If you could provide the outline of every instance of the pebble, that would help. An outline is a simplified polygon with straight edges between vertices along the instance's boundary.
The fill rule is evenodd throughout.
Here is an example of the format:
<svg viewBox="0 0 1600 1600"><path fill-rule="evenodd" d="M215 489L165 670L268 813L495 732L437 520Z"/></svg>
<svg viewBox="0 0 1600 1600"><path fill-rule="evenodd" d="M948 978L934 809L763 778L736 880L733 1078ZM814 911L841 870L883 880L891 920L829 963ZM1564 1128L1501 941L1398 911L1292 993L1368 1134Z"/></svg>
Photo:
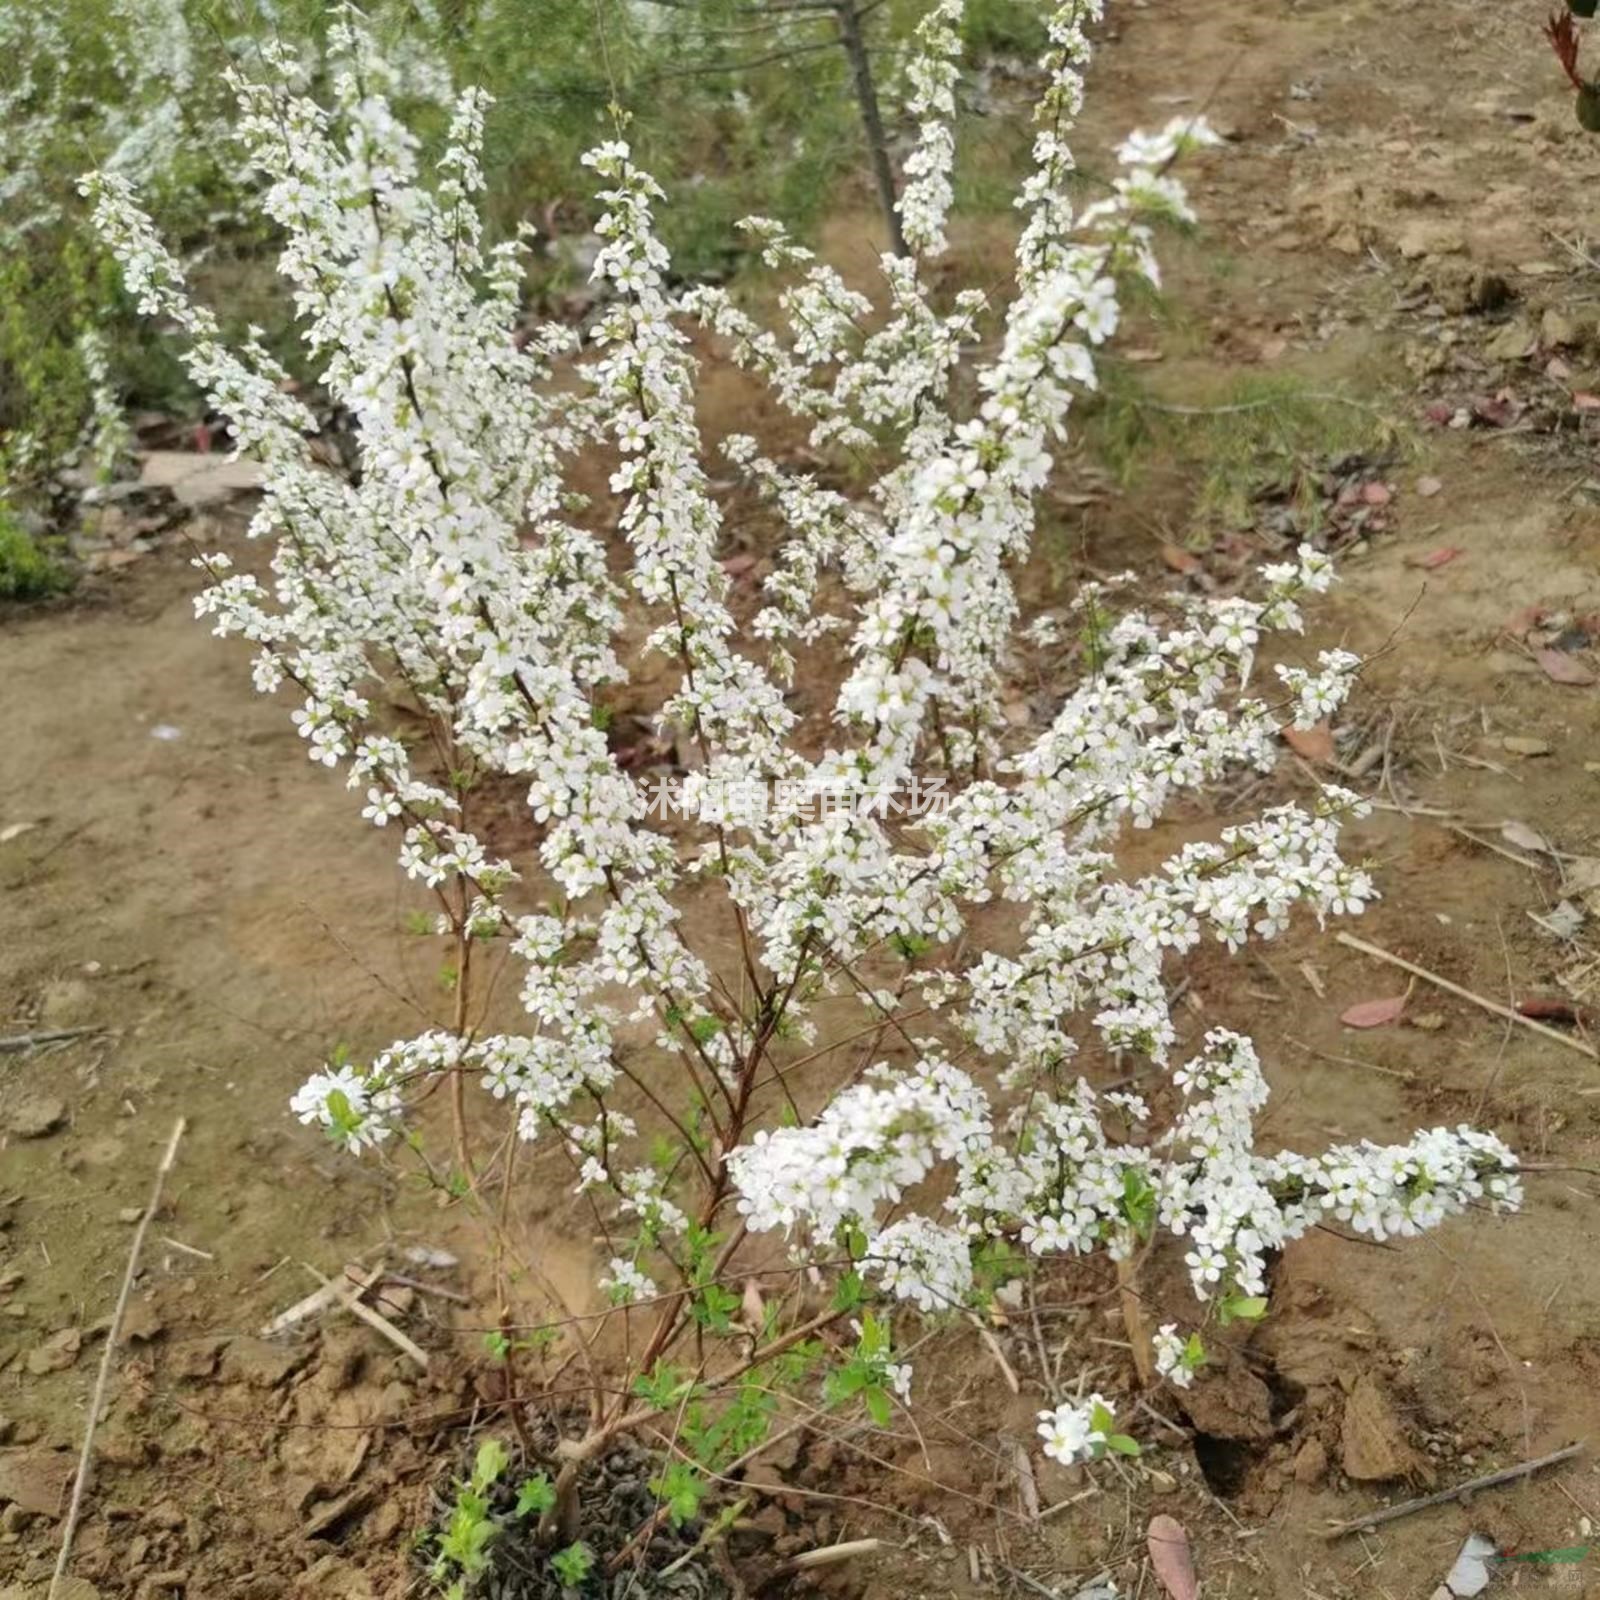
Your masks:
<svg viewBox="0 0 1600 1600"><path fill-rule="evenodd" d="M26 1366L29 1373L36 1376L67 1370L75 1364L82 1345L82 1334L76 1327L59 1330L27 1354Z"/></svg>
<svg viewBox="0 0 1600 1600"><path fill-rule="evenodd" d="M1536 757L1549 755L1553 748L1550 742L1536 737L1515 735L1505 735L1500 741L1501 747L1509 753L1525 757Z"/></svg>
<svg viewBox="0 0 1600 1600"><path fill-rule="evenodd" d="M47 1136L63 1125L67 1116L67 1108L62 1100L48 1095L28 1094L19 1099L8 1112L5 1125L8 1131L20 1138L31 1139Z"/></svg>

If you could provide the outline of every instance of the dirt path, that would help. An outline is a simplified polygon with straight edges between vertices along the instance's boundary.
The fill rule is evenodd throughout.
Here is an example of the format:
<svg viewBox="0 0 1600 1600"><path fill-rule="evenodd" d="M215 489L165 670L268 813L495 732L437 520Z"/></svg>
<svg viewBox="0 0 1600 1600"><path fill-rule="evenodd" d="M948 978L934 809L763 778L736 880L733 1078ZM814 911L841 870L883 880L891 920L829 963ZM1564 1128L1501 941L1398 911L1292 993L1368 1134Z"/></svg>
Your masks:
<svg viewBox="0 0 1600 1600"><path fill-rule="evenodd" d="M285 1100L306 1071L342 1043L361 1053L408 1029L439 999L428 942L407 934L388 841L359 823L341 786L306 760L279 707L251 694L242 648L217 643L191 616L192 574L175 551L97 580L74 606L0 623L0 1031L104 1029L34 1055L0 1059L0 1481L0 1584L36 1582L53 1556L55 1494L76 1441L130 1228L175 1113L193 1116L141 1288L142 1324L105 1427L105 1467L75 1568L105 1596L399 1594L404 1533L419 1514L427 1450L389 1422L471 1403L448 1363L421 1386L375 1335L346 1327L280 1354L249 1336L311 1285L301 1259L331 1273L398 1228L409 1242L448 1246L449 1220L292 1124ZM1201 405L1237 376L1295 375L1311 390L1345 389L1408 426L1402 452L1366 477L1393 488L1317 630L1380 655L1336 753L1385 807L1355 833L1386 896L1355 931L1488 997L1596 1003L1600 934L1562 941L1532 919L1559 903L1562 871L1531 834L1571 857L1600 856L1600 688L1552 682L1534 658L1533 607L1570 665L1594 666L1581 636L1600 632L1600 521L1590 484L1593 418L1571 395L1600 391L1600 280L1576 261L1600 172L1600 143L1581 135L1537 29L1540 8L1178 3L1116 10L1080 147L1206 101L1234 144L1193 179L1205 232L1179 252L1171 318L1141 330L1151 394ZM1351 1003L1402 993L1401 975L1304 931L1254 957L1200 963L1189 995L1194 1027L1240 1025L1256 1035L1277 1093L1266 1131L1286 1144L1398 1136L1423 1122L1481 1121L1540 1164L1522 1217L1454 1226L1392 1254L1319 1232L1285 1257L1274 1309L1191 1451L1155 1445L1131 1482L1027 1540L1010 1558L1048 1581L1120 1562L1132 1592L1142 1515L1166 1509L1190 1526L1209 1595L1429 1595L1471 1530L1526 1551L1586 1543L1600 1503L1592 1464L1329 1547L1321 1529L1408 1491L1363 1477L1377 1452L1440 1484L1600 1433L1600 1277L1594 1262L1600 1064L1420 986L1399 1026L1359 1035L1338 1022ZM1107 570L1187 540L1220 573L1227 543L1193 521L1193 472L1160 456L1145 461L1130 495L1072 513L1039 577L1041 604L1072 574L1058 552ZM965 1589L967 1562L927 1541L902 1555L928 1593ZM904 1568L887 1562L837 1581L904 1589ZM1566 1590L1600 1593L1600 1548ZM308 1542L303 1530L349 1494L359 1497ZM1276 787L1292 793L1306 778L1287 752ZM959 1450L937 1458L954 1483L972 1462ZM423 1332L434 1314L426 1300L402 1308ZM1534 865L1471 843L1450 822Z"/></svg>

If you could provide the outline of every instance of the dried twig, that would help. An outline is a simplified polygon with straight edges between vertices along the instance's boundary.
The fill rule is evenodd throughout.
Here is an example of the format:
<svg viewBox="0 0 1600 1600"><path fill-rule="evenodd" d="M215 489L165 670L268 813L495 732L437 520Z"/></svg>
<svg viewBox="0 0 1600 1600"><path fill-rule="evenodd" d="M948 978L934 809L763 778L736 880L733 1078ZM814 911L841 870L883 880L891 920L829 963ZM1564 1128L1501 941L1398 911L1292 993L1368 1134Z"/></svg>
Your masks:
<svg viewBox="0 0 1600 1600"><path fill-rule="evenodd" d="M1450 1488L1410 1500L1338 1526L1326 1532L1324 1538L1332 1540L1408 1516L1415 1512L1452 1501L1480 1490L1519 1480L1545 1468L1572 1459L1584 1451L1586 1445L1579 1443L1511 1467L1485 1474Z"/></svg>
<svg viewBox="0 0 1600 1600"><path fill-rule="evenodd" d="M87 1026L70 1028L41 1030L12 1036L0 1037L0 1054L8 1054L29 1052L43 1045L63 1042L86 1036L105 1032L104 1028Z"/></svg>
<svg viewBox="0 0 1600 1600"><path fill-rule="evenodd" d="M406 1275L393 1272L386 1272L382 1274L384 1282L408 1288L425 1295L434 1296L465 1306L471 1304L470 1297L455 1290Z"/></svg>
<svg viewBox="0 0 1600 1600"><path fill-rule="evenodd" d="M971 1321L978 1334L981 1341L998 1366L1004 1381L1012 1394L1018 1396L1021 1392L1021 1385L1017 1376L992 1333L974 1314Z"/></svg>
<svg viewBox="0 0 1600 1600"><path fill-rule="evenodd" d="M386 1318L356 1298L355 1294L336 1281L330 1280L308 1263L301 1263L321 1284L331 1288L337 1301L353 1314L380 1333L424 1370L430 1365L426 1353Z"/></svg>
<svg viewBox="0 0 1600 1600"><path fill-rule="evenodd" d="M1600 1060L1600 1053L1587 1044L1457 984L1378 947L1344 932L1335 935L1338 942L1414 975L1491 1013L1519 1024L1593 1060Z"/></svg>
<svg viewBox="0 0 1600 1600"><path fill-rule="evenodd" d="M322 1287L293 1304L267 1323L261 1330L261 1338L271 1338L336 1303L339 1298L339 1287L317 1273ZM343 1270L345 1289L359 1298L367 1293L385 1274L381 1264L364 1273L349 1264Z"/></svg>
<svg viewBox="0 0 1600 1600"><path fill-rule="evenodd" d="M45 1600L54 1600L67 1567L89 1477L95 1432L104 1401L110 1371L148 1226L159 1206L166 1179L173 1166L179 1144L186 1129L186 1118L177 1118L153 1183L150 1197L133 1236L121 1288L112 1315L85 1426L85 1432L64 1527L60 1549Z"/></svg>
<svg viewBox="0 0 1600 1600"><path fill-rule="evenodd" d="M778 1567L774 1575L787 1575L833 1565L859 1556L875 1553L881 1546L883 1541L877 1538L863 1538L822 1547L800 1553Z"/></svg>
<svg viewBox="0 0 1600 1600"><path fill-rule="evenodd" d="M181 1253L209 1262L215 1262L216 1256L212 1253L187 1244L168 1235L161 1235L161 1242L177 1250Z"/></svg>

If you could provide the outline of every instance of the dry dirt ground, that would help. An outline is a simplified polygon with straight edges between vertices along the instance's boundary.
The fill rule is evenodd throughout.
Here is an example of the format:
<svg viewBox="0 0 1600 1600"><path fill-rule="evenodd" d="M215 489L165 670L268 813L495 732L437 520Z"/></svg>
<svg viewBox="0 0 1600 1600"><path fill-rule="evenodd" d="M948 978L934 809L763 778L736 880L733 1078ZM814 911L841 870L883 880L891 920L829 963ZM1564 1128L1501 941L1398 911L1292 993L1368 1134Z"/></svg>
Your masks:
<svg viewBox="0 0 1600 1600"><path fill-rule="evenodd" d="M400 1595L415 1589L406 1540L427 1514L429 1485L500 1378L481 1359L487 1290L449 1209L377 1169L339 1161L287 1116L287 1094L334 1047L377 1048L438 1004L437 949L409 932L387 839L360 824L342 787L306 761L281 707L251 694L242 649L217 643L190 615L195 576L174 547L92 579L70 605L0 618L0 1034L95 1029L0 1064L0 1595L39 1595L135 1215L178 1112L190 1117L132 1306L73 1568L83 1597ZM1353 836L1385 894L1354 932L1490 1001L1543 1001L1553 1026L1580 1045L1600 972L1600 922L1550 914L1583 903L1586 861L1600 854L1598 483L1592 475L1600 375L1600 280L1587 258L1600 143L1581 132L1539 29L1541 7L1178 1L1115 8L1080 145L1205 103L1231 144L1192 173L1205 231L1179 251L1171 315L1135 332L1149 395L1204 407L1234 378L1283 374L1357 398L1403 427L1390 457L1345 466L1323 525L1345 552L1343 586L1316 619L1319 638L1379 653L1331 748L1287 751L1273 781L1213 797L1213 819L1305 787L1309 760L1334 758L1381 807ZM1288 1146L1472 1120L1500 1131L1532 1164L1522 1216L1466 1221L1394 1248L1313 1233L1281 1261L1272 1315L1179 1410L1170 1393L1133 1417L1148 1449L1139 1464L1083 1479L1031 1457L1031 1414L1065 1344L1097 1350L1096 1381L1128 1394L1133 1378L1103 1301L994 1330L1023 1392L1013 1398L976 1335L948 1334L925 1367L936 1426L812 1445L769 1464L798 1490L743 1538L755 1570L797 1547L872 1533L885 1548L824 1578L841 1593L1061 1593L1109 1569L1126 1594L1156 1595L1143 1530L1156 1511L1187 1526L1207 1596L1428 1597L1470 1531L1522 1552L1588 1545L1600 1503L1593 1459L1330 1543L1327 1528L1407 1495L1600 1435L1600 1272L1595 1271L1600 1061L1419 981L1398 1024L1360 1033L1339 1022L1351 1004L1405 994L1406 974L1304 929L1257 954L1197 964L1184 1000L1194 1033L1224 1022L1255 1034L1276 1092L1263 1132ZM1077 575L1132 566L1189 585L1228 581L1245 555L1275 553L1287 510L1265 498L1242 529L1196 517L1193 468L1157 450L1117 495L1085 454L1088 495L1063 503L1029 580L1037 605L1061 604ZM324 1315L269 1343L261 1326L328 1274L383 1249L406 1275L466 1296L390 1287L385 1310L431 1353L427 1375L360 1323ZM583 1292L584 1227L553 1196L520 1217L550 1271ZM1587 1560L1502 1567L1490 1592L1600 1594L1600 1542ZM1017 684L1019 719L1050 712L1047 663Z"/></svg>

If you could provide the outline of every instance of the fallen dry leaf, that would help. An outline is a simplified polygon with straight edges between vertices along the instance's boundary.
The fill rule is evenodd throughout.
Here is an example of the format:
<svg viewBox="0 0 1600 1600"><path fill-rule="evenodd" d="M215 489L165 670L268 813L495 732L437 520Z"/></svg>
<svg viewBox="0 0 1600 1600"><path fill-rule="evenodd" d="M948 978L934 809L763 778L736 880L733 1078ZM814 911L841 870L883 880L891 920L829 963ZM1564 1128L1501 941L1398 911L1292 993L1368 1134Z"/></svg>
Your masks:
<svg viewBox="0 0 1600 1600"><path fill-rule="evenodd" d="M1513 819L1503 823L1500 830L1501 837L1508 843L1537 854L1547 853L1550 849L1549 844L1539 832L1526 823Z"/></svg>
<svg viewBox="0 0 1600 1600"><path fill-rule="evenodd" d="M1589 412L1600 411L1600 395L1585 391L1574 391L1572 395L1572 402L1575 409L1581 412Z"/></svg>
<svg viewBox="0 0 1600 1600"><path fill-rule="evenodd" d="M1409 564L1416 567L1430 570L1439 568L1455 560L1465 553L1460 547L1446 545L1422 555L1411 558Z"/></svg>
<svg viewBox="0 0 1600 1600"><path fill-rule="evenodd" d="M1369 482L1362 487L1361 498L1365 504L1372 506L1387 506L1394 496L1388 485L1380 482Z"/></svg>
<svg viewBox="0 0 1600 1600"><path fill-rule="evenodd" d="M1166 566L1176 572L1187 575L1202 571L1202 563L1194 554L1170 543L1163 543L1160 548L1161 557Z"/></svg>
<svg viewBox="0 0 1600 1600"><path fill-rule="evenodd" d="M1534 651L1534 659L1551 681L1561 684L1575 686L1590 686L1597 681L1593 672L1566 652L1547 647Z"/></svg>
<svg viewBox="0 0 1600 1600"><path fill-rule="evenodd" d="M1416 485L1416 491L1422 498L1431 498L1438 494L1443 488L1442 480L1435 476L1428 475L1420 478Z"/></svg>
<svg viewBox="0 0 1600 1600"><path fill-rule="evenodd" d="M1295 752L1307 760L1320 763L1328 763L1333 761L1335 753L1331 730L1326 722L1321 722L1308 729L1302 729L1289 725L1282 730L1284 740Z"/></svg>
<svg viewBox="0 0 1600 1600"><path fill-rule="evenodd" d="M24 820L9 824L0 829L0 843L8 843L27 832L36 829L39 825L36 821Z"/></svg>
<svg viewBox="0 0 1600 1600"><path fill-rule="evenodd" d="M1592 1013L1568 1001L1552 997L1531 997L1517 1003L1516 1009L1520 1015L1535 1020L1578 1026L1588 1026L1591 1020Z"/></svg>
<svg viewBox="0 0 1600 1600"><path fill-rule="evenodd" d="M1575 857L1564 863L1563 876L1560 892L1563 897L1577 897L1591 913L1600 913L1600 857Z"/></svg>
<svg viewBox="0 0 1600 1600"><path fill-rule="evenodd" d="M1147 1543L1152 1567L1158 1580L1171 1600L1197 1600L1199 1590L1189 1539L1185 1528L1170 1515L1159 1514L1151 1519L1147 1531Z"/></svg>
<svg viewBox="0 0 1600 1600"><path fill-rule="evenodd" d="M1367 1029L1390 1025L1398 1021L1403 1013L1407 999L1406 994L1393 997L1362 1002L1348 1008L1340 1016L1341 1023L1352 1028Z"/></svg>

